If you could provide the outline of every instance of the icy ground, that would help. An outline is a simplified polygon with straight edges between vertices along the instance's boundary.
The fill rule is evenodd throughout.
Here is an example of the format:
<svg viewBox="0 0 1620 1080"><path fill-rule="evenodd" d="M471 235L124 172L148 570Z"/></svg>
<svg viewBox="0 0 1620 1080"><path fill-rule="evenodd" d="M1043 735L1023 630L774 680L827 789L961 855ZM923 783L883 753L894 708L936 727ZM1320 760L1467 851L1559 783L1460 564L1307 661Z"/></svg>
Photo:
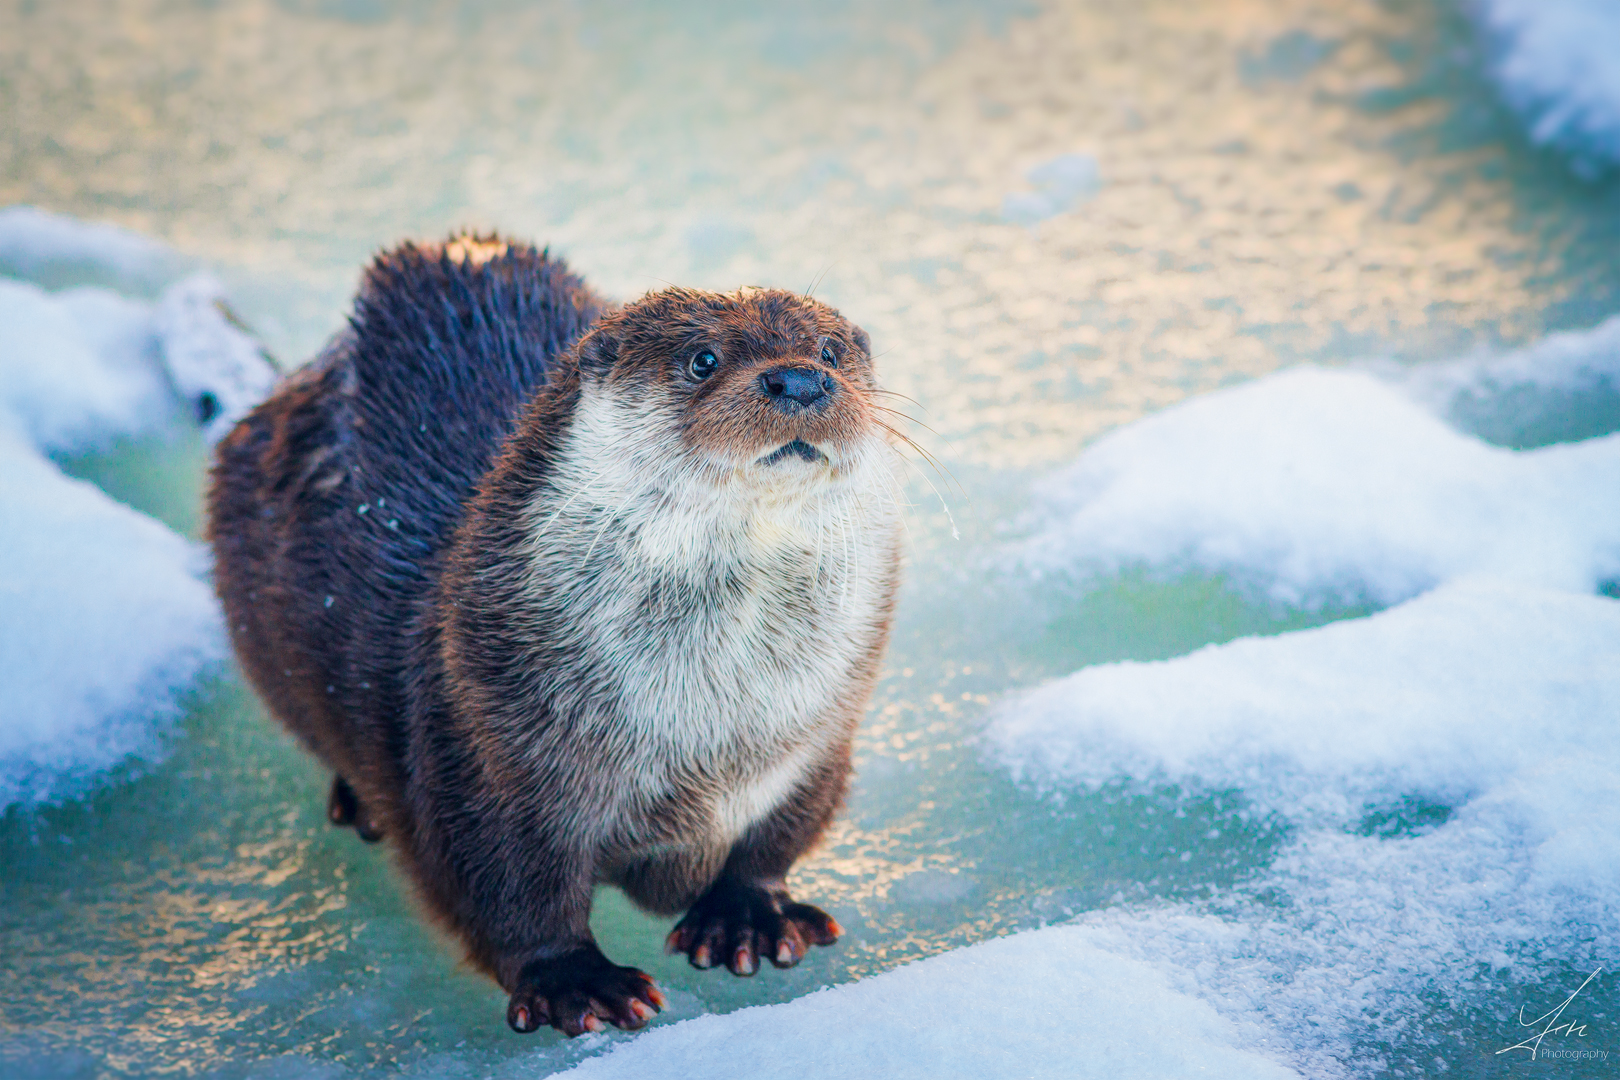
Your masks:
<svg viewBox="0 0 1620 1080"><path fill-rule="evenodd" d="M194 416L214 435L268 389L271 368L217 312L219 285L204 275L171 284L154 303L95 286L50 293L31 282L0 278L0 521L0 685L0 809L81 792L96 774L135 758L149 763L161 755L161 729L177 714L178 696L225 653L203 550L162 523L115 500L91 483L66 476L51 458L107 448L119 440L184 438ZM132 283L159 281L180 262L171 252L138 235L21 208L0 209L0 266L49 278L56 271Z"/></svg>
<svg viewBox="0 0 1620 1080"><path fill-rule="evenodd" d="M1620 402L1620 147L1614 4L1605 0L1264 0L1221 6L1168 0L906 0L880 5L444 3L134 1L117 20L87 4L0 5L0 197L138 226L153 236L23 208L0 210L0 1077L49 1080L158 1075L226 1080L611 1075L1447 1078L1609 1080L1620 1058L1617 927L1616 447ZM549 242L604 292L624 299L661 284L814 286L873 333L885 384L928 410L915 434L956 473L911 483L912 559L885 672L858 736L851 805L791 881L850 930L795 969L733 980L660 953L668 927L603 889L592 922L610 955L654 974L671 1005L645 1034L518 1038L504 1026L504 995L422 922L386 855L324 821L327 777L230 675L199 544L197 502L208 442L261 390L266 371L193 270L206 261L290 362L308 356L341 322L357 269L377 246L469 223ZM1601 966L1567 1015L1583 1029L1500 1054Z"/></svg>
<svg viewBox="0 0 1620 1080"><path fill-rule="evenodd" d="M1190 401L1109 435L1044 485L1038 528L1014 553L1023 568L1082 591L1131 566L1166 576L1216 571L1290 606L1355 598L1393 606L1377 614L1277 636L1239 639L1163 662L1100 664L1002 702L984 734L982 749L1022 781L1054 794L1127 790L1234 796L1289 837L1262 874L1199 902L1119 906L779 1006L687 1022L578 1067L579 1076L687 1076L718 1045L748 1048L748 1065L785 1038L814 1049L796 1061L813 1075L847 1075L865 1060L894 1076L1365 1075L1391 1063L1347 1057L1345 1047L1407 1042L1406 1059L1443 1064L1456 1039L1425 1032L1419 1019L1441 999L1456 1016L1551 964L1578 983L1620 952L1620 603L1611 598L1620 563L1620 434L1518 453L1483 443L1424 409L1500 422L1510 402L1535 426L1537 399L1605 401L1620 371L1613 323L1517 353L1407 371L1294 370ZM1134 1038L1141 1017L1176 1030L1169 1044ZM950 1018L941 1030L917 1016L933 1009Z"/></svg>
<svg viewBox="0 0 1620 1080"><path fill-rule="evenodd" d="M1620 602L1620 433L1620 320L1512 352L1420 366L1301 367L1194 398L1114 431L1045 481L988 570L1006 607L1109 590L1122 581L1220 580L1261 609L1375 612L1293 632L1232 640L1158 662L1103 663L999 700L969 753L1056 808L1084 798L1210 824L1164 856L1174 868L1248 829L1273 839L1254 871L1178 897L1174 889L1049 911L1059 924L957 949L855 982L717 1016L678 991L674 1021L631 1040L584 1039L580 1076L1066 1076L1359 1077L1446 1060L1459 1036L1425 1029L1425 1017L1472 1021L1482 1055L1508 1045L1500 1001L1557 997L1620 952ZM65 799L129 760L155 763L185 693L223 652L198 544L63 472L56 461L118 439L215 435L265 387L271 371L215 307L220 287L204 277L134 286L154 249L133 238L18 209L0 213L0 260L10 267L105 262L100 272L137 295L0 280L0 320L15 330L0 346L0 505L12 526L0 538L7 602L0 610L0 795L7 804ZM974 902L981 885L947 864L892 881L890 896L946 912ZM463 1067L443 1052L422 1062L427 1073Z"/></svg>

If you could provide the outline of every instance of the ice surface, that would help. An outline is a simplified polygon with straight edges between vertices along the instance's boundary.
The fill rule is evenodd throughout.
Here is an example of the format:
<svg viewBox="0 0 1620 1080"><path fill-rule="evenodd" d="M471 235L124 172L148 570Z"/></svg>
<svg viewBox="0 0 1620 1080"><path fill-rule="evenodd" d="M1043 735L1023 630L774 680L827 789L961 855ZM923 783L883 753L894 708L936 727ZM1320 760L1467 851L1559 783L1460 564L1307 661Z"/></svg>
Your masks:
<svg viewBox="0 0 1620 1080"><path fill-rule="evenodd" d="M1063 927L1015 935L937 956L855 984L828 989L788 1003L705 1017L646 1033L605 1056L586 1061L566 1075L587 1080L612 1077L685 1078L694 1076L810 1080L855 1077L931 1080L943 1078L1053 1077L1057 1078L1218 1077L1276 1080L1298 1074L1239 1044L1261 1037L1222 1017L1207 1004L1173 988L1162 970L1097 947L1101 934L1089 928Z"/></svg>
<svg viewBox="0 0 1620 1080"><path fill-rule="evenodd" d="M1086 919L1121 953L1157 965L1177 988L1212 1002L1222 1013L1265 1021L1284 1059L1316 1075L1346 1072L1347 1048L1380 1041L1380 1024L1421 1015L1436 992L1454 1003L1492 980L1557 960L1579 968L1620 944L1620 752L1608 721L1620 713L1620 602L1480 579L1455 583L1372 617L1269 638L1239 640L1166 662L1089 668L1006 703L985 732L988 751L1024 777L1049 788L1088 788L1117 777L1238 791L1297 832L1260 877L1217 903L1098 913Z"/></svg>
<svg viewBox="0 0 1620 1080"><path fill-rule="evenodd" d="M1577 172L1590 177L1620 163L1620 66L1614 59L1620 52L1620 7L1611 0L1478 0L1470 6L1492 50L1491 73L1505 102L1525 121L1532 141L1567 154Z"/></svg>
<svg viewBox="0 0 1620 1080"><path fill-rule="evenodd" d="M1101 185L1098 163L1090 154L1071 153L1061 155L1032 167L1025 175L1025 179L1036 189L1032 192L1014 192L1004 197L1002 212L1006 219L1018 224L1033 225L1072 208L1077 203L1095 195Z"/></svg>
<svg viewBox="0 0 1620 1080"><path fill-rule="evenodd" d="M1225 573L1289 606L1342 602L1396 603L1450 578L1482 574L1585 592L1620 573L1620 435L1520 452L1493 446L1450 428L1401 391L1368 373L1303 367L1192 400L1109 434L1042 486L1046 518L1019 553L1032 570L1093 577L1134 565Z"/></svg>
<svg viewBox="0 0 1620 1080"><path fill-rule="evenodd" d="M32 283L0 279L0 498L0 706L0 807L61 797L92 775L134 755L153 756L163 721L174 714L176 694L225 653L216 604L202 575L206 565L201 548L87 483L67 478L45 455L105 446L118 436L164 433L208 398L207 431L216 437L268 390L274 372L246 334L228 322L215 281L197 276L171 286L155 305L97 287L51 293ZM128 277L177 261L164 248L130 234L20 208L0 211L0 253L9 265L38 269L54 261L98 260Z"/></svg>

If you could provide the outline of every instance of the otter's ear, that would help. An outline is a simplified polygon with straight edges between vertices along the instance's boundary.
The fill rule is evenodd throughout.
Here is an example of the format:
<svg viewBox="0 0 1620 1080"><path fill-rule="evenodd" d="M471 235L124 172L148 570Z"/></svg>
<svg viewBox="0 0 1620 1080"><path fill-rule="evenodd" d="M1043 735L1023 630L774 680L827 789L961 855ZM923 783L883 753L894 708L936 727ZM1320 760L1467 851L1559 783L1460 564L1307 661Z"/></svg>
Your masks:
<svg viewBox="0 0 1620 1080"><path fill-rule="evenodd" d="M618 359L620 340L613 328L600 325L594 328L581 339L577 347L580 368L582 372L598 377L606 376Z"/></svg>
<svg viewBox="0 0 1620 1080"><path fill-rule="evenodd" d="M852 339L857 348L869 358L871 355L871 348L869 336L863 329L858 326L852 326Z"/></svg>

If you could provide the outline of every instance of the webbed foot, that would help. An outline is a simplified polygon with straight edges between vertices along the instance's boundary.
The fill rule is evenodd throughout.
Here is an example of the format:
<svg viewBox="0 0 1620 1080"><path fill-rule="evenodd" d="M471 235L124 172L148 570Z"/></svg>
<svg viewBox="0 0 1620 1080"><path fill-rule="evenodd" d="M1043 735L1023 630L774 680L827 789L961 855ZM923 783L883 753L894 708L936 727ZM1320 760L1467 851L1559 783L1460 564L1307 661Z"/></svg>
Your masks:
<svg viewBox="0 0 1620 1080"><path fill-rule="evenodd" d="M668 953L686 953L692 966L705 970L722 962L734 975L747 976L758 970L760 957L768 958L778 968L792 967L804 957L810 944L831 946L844 931L833 918L815 906L794 901L783 886L721 878L697 901L666 939Z"/></svg>
<svg viewBox="0 0 1620 1080"><path fill-rule="evenodd" d="M606 1022L628 1031L639 1029L665 1005L665 999L649 976L635 968L616 966L592 944L553 959L533 961L523 968L509 1002L507 1017L512 1029L527 1034L548 1023L570 1037L601 1030Z"/></svg>

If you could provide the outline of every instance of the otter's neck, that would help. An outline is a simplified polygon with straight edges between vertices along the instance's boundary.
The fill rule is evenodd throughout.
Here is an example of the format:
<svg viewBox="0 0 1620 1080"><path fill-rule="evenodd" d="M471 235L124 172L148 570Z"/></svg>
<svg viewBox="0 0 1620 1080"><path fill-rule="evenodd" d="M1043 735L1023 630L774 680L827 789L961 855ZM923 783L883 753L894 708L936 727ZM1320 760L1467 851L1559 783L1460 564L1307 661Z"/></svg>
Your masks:
<svg viewBox="0 0 1620 1080"><path fill-rule="evenodd" d="M644 734L694 753L737 738L767 743L817 725L852 692L862 695L885 634L897 578L897 516L890 486L890 450L880 443L862 460L847 461L836 479L787 462L779 479L732 475L695 463L673 426L585 391L548 472L535 483L522 516L520 623L534 628L548 677L603 725Z"/></svg>

